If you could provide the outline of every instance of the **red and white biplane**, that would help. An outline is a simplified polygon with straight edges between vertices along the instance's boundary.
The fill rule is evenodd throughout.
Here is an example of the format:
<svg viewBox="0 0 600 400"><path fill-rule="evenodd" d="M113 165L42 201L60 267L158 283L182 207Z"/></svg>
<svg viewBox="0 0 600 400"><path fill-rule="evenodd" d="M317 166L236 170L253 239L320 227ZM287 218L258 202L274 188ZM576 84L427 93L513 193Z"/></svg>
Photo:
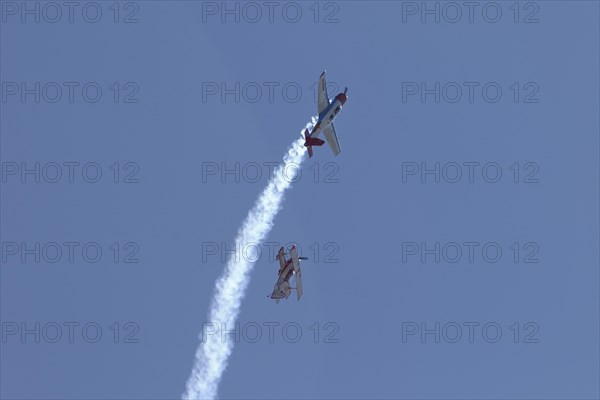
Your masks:
<svg viewBox="0 0 600 400"><path fill-rule="evenodd" d="M284 247L282 246L279 251L277 256L280 266L278 273L278 278L273 290L272 294L267 296L279 303L282 298L288 298L292 290L296 290L298 299L299 301L303 293L302 288L302 277L299 260L307 260L307 257L298 257L297 249L295 245L293 245L290 250L290 259L286 260L285 255ZM290 278L295 275L295 280L296 288L292 288L290 285Z"/></svg>

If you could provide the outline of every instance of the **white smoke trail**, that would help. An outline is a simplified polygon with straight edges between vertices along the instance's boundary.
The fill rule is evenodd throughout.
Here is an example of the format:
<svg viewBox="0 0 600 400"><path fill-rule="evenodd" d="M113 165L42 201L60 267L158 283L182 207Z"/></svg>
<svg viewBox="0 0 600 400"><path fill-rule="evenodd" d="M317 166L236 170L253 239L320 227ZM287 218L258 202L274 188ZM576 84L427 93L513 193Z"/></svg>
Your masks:
<svg viewBox="0 0 600 400"><path fill-rule="evenodd" d="M245 249L245 245L260 243L265 240L272 227L274 218L279 210L286 189L290 188L307 148L303 146L304 138L295 141L288 150L281 163L275 170L273 177L258 198L254 206L249 212L237 234L235 241L236 253ZM182 399L212 399L216 398L218 386L233 348L232 340L221 340L221 334L205 335L201 334L201 343L195 355L195 362ZM219 328L219 333L222 326L231 330L235 325L250 277L250 273L254 265L254 261L246 260L239 254L232 254L227 263L224 273L216 283L214 297L211 304L208 320ZM316 122L316 118L312 117L312 123L307 124L306 128L310 130ZM296 168L284 168L291 165Z"/></svg>

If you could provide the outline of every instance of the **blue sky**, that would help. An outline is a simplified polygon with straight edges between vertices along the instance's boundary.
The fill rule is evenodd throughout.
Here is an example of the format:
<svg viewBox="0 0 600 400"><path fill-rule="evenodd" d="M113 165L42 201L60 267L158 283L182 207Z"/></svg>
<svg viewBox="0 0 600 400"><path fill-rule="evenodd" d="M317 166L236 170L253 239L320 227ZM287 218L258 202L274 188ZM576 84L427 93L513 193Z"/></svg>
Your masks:
<svg viewBox="0 0 600 400"><path fill-rule="evenodd" d="M270 11L263 3L137 1L114 6L113 2L79 3L71 12L26 1L34 15L19 8L21 3L2 1L0 30L2 94L0 120L2 266L0 270L2 338L0 395L4 398L179 398L185 387L213 290L224 265L213 246L229 248L240 224L266 183L270 163L278 162L315 110L314 85L325 68L331 88L349 86L349 100L335 123L343 153L334 158L325 146L302 165L302 175L288 192L268 241L297 244L310 259L303 266L304 296L277 304L266 298L275 283L277 267L265 250L256 264L240 316L240 336L220 386L221 398L598 398L599 355L599 120L599 6L591 1L479 2L470 9L460 3L412 2L281 2ZM262 336L253 344L255 326L262 326ZM298 326L303 334L292 344ZM226 6L240 15L224 13Z"/></svg>

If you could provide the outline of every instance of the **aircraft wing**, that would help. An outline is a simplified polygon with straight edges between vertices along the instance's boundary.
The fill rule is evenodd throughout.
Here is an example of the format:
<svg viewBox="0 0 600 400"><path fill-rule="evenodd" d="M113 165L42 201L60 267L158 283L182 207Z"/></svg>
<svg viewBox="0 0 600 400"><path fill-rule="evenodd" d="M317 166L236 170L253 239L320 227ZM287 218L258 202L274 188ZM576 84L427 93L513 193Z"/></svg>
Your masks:
<svg viewBox="0 0 600 400"><path fill-rule="evenodd" d="M334 124L331 122L324 131L325 136L328 143L335 157L336 156L341 152L341 151Z"/></svg>
<svg viewBox="0 0 600 400"><path fill-rule="evenodd" d="M318 114L320 115L329 105L329 98L327 92L327 86L326 82L325 71L323 71L319 78L318 89Z"/></svg>
<svg viewBox="0 0 600 400"><path fill-rule="evenodd" d="M296 286L297 298L299 301L301 297L303 292L302 287L302 277L297 250L295 246L293 246L291 250L291 254L294 270L296 282Z"/></svg>
<svg viewBox="0 0 600 400"><path fill-rule="evenodd" d="M303 293L302 284L302 275L301 270L298 266L298 268L297 272L295 276L296 282L296 286L297 298L299 301Z"/></svg>
<svg viewBox="0 0 600 400"><path fill-rule="evenodd" d="M280 264L280 271L283 271L286 265L285 254L284 247L282 246L279 251L277 256Z"/></svg>
<svg viewBox="0 0 600 400"><path fill-rule="evenodd" d="M293 263L294 271L296 271L299 266L299 260L296 246L294 244L290 250L291 258Z"/></svg>

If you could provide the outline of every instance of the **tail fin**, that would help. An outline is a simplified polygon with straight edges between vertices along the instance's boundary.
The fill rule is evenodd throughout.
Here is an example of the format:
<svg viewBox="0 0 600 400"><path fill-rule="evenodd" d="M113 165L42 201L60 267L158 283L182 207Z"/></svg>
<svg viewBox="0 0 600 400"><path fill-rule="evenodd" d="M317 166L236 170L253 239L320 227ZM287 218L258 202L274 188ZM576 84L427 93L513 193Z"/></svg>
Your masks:
<svg viewBox="0 0 600 400"><path fill-rule="evenodd" d="M305 141L304 146L308 148L309 158L312 157L313 153L312 146L322 146L325 142L322 140L317 138L313 138L309 132L307 128L304 133Z"/></svg>

